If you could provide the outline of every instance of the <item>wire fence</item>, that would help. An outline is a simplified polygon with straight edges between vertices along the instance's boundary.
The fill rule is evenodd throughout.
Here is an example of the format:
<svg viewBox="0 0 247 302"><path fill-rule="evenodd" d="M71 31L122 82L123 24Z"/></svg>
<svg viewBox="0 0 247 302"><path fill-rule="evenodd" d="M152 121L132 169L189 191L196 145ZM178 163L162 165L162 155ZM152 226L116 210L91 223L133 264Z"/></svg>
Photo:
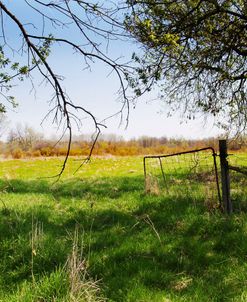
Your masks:
<svg viewBox="0 0 247 302"><path fill-rule="evenodd" d="M144 157L144 164L145 184L146 192L156 194L165 194L171 196L187 196L194 200L194 201L201 200L215 206L219 204L221 199L220 194L217 164L216 154L213 148L210 147L201 149L167 155L153 156L148 156Z"/></svg>
<svg viewBox="0 0 247 302"><path fill-rule="evenodd" d="M201 149L165 155L148 156L144 157L144 166L145 184L146 192L156 194L164 194L175 197L182 196L192 198L194 201L201 200L213 206L221 205L227 213L231 213L232 209L247 210L247 154L242 153L228 154L226 140L219 140L219 154L217 155L213 148L209 147Z"/></svg>
<svg viewBox="0 0 247 302"><path fill-rule="evenodd" d="M234 154L229 154L228 159L229 165L230 189L231 201L233 205L234 210L247 210L247 155L243 153L236 153Z"/></svg>

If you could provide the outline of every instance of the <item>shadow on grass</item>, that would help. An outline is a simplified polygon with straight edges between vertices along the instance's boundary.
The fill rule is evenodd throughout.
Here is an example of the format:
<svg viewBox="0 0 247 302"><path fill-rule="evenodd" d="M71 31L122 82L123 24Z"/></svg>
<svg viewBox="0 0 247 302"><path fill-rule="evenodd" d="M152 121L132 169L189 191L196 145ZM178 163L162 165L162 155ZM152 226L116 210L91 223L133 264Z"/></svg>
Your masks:
<svg viewBox="0 0 247 302"><path fill-rule="evenodd" d="M1 187L14 194L49 194L59 197L84 197L87 192L98 198L110 198L96 208L80 207L78 202L71 207L69 198L66 203L50 201L45 204L31 205L27 209L11 208L2 208L0 215L0 270L3 276L0 280L0 285L5 293L11 292L25 280L31 280L32 258L35 249L33 272L36 278L41 278L43 274L47 274L64 265L71 250L75 226L79 229L82 239L83 252L88 261L90 274L97 279L102 279L102 286L105 296L112 301L164 301L164 297L176 301L231 301L240 297L244 290L247 276L246 264L247 242L245 215L226 217L217 212L208 213L200 200L191 200L187 197L165 197L144 195L142 189L143 183L142 178L125 178L103 179L90 182L75 180L51 186L48 182L40 181L25 182L20 180L14 180L7 182L1 181ZM125 199L132 199L133 207L121 208L114 207L112 203L113 199L127 203ZM32 238L34 243L31 247Z"/></svg>
<svg viewBox="0 0 247 302"><path fill-rule="evenodd" d="M85 180L78 178L73 178L72 180L62 181L54 184L46 180L38 180L24 181L19 179L15 179L9 180L0 179L0 191L3 190L6 192L10 193L10 192L22 194L31 193L51 193L57 197L77 197L82 198L85 194L90 193L94 194L101 197L105 196L111 198L115 198L119 197L123 194L131 192L138 190L143 190L144 182L143 177L116 177L112 178L104 178Z"/></svg>

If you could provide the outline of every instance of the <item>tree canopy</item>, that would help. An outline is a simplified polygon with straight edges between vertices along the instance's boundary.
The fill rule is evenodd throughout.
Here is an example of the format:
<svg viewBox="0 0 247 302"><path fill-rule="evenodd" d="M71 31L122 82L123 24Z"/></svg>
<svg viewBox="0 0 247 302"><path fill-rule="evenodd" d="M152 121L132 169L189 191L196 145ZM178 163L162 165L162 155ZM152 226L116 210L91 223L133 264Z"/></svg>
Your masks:
<svg viewBox="0 0 247 302"><path fill-rule="evenodd" d="M136 75L131 84L137 88L151 84L159 84L161 88L161 97L171 106L171 110L183 109L188 118L194 118L198 112L213 114L218 125L227 129L241 131L246 130L247 116L247 15L247 5L245 0L190 0L186 1L176 0L128 0L131 9L126 18L126 26L129 31L142 45L145 55L141 57L134 55L134 59L140 64Z"/></svg>

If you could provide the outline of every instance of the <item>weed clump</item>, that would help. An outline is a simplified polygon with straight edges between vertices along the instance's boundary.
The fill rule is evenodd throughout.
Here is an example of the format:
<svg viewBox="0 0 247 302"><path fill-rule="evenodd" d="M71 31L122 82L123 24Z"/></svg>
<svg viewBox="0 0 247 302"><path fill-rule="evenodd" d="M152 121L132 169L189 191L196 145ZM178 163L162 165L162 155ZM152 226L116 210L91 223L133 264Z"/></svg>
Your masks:
<svg viewBox="0 0 247 302"><path fill-rule="evenodd" d="M78 245L78 232L76 229L72 249L72 250L64 266L63 267L59 266L49 274L45 274L38 278L35 275L33 269L36 253L39 245L39 254L42 254L40 241L43 236L43 230L40 226L40 223L36 223L32 225L32 237L31 241L32 249L32 266L31 264L32 281L26 280L20 285L18 290L15 295L8 297L8 302L55 302L103 302L107 300L101 296L99 282L94 280L89 276L86 258L83 258L82 253L80 253Z"/></svg>
<svg viewBox="0 0 247 302"><path fill-rule="evenodd" d="M102 302L107 301L100 296L100 291L99 282L94 280L90 277L88 273L87 262L85 258L83 258L78 247L78 230L76 229L75 231L72 251L66 263L65 270L69 279L69 290L68 295L69 301L74 302Z"/></svg>

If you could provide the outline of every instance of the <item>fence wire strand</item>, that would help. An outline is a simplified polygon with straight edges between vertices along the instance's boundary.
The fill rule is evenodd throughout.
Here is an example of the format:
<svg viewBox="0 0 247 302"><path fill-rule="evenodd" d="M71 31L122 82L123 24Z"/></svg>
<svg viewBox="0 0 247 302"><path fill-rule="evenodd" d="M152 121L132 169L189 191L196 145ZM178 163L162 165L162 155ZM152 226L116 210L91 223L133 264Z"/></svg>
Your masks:
<svg viewBox="0 0 247 302"><path fill-rule="evenodd" d="M238 153L234 154L229 154L228 159L229 164L230 182L231 201L232 201L234 209L236 210L245 211L247 210L247 158L246 154L242 153Z"/></svg>
<svg viewBox="0 0 247 302"><path fill-rule="evenodd" d="M186 196L195 201L200 200L218 205L218 194L217 177L215 169L214 158L211 150L205 150L199 151L195 150L195 152L191 151L187 153L177 154L166 156L148 156L145 160L145 178L146 192L156 194L164 194L175 197L182 196Z"/></svg>

